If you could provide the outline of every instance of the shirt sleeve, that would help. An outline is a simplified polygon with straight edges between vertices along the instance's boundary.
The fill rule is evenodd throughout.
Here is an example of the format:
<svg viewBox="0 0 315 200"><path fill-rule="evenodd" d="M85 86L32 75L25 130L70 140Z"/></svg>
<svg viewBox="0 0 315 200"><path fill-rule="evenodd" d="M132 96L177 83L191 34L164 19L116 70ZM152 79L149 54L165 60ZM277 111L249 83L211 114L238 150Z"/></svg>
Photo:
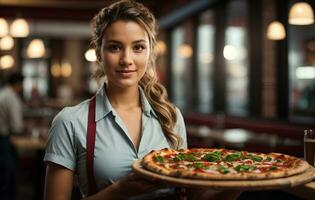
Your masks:
<svg viewBox="0 0 315 200"><path fill-rule="evenodd" d="M14 134L19 133L21 133L23 130L23 118L22 105L19 99L14 98L10 98L12 99L8 100L8 104L10 104L8 111L9 111L10 121L9 119L10 125L10 129Z"/></svg>
<svg viewBox="0 0 315 200"><path fill-rule="evenodd" d="M74 139L74 134L72 129L71 122L68 118L65 111L63 110L55 117L50 128L48 141L46 147L44 162L51 162L57 164L74 171L75 169L76 157Z"/></svg>
<svg viewBox="0 0 315 200"><path fill-rule="evenodd" d="M181 136L182 140L182 146L181 144L180 149L186 149L188 145L187 144L187 136L185 124L183 117L180 110L177 108L176 107L177 117L177 121L175 129L176 129L177 133Z"/></svg>

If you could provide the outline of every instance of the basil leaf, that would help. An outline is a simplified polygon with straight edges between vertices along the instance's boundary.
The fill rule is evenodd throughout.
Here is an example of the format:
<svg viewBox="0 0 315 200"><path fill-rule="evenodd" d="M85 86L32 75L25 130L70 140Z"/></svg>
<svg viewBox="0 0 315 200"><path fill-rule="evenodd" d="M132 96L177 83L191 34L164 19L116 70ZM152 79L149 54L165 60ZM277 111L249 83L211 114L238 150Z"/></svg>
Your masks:
<svg viewBox="0 0 315 200"><path fill-rule="evenodd" d="M276 166L272 166L271 165L270 170L277 170L278 168Z"/></svg>
<svg viewBox="0 0 315 200"><path fill-rule="evenodd" d="M239 160L241 158L242 154L241 152L237 152L239 153L235 153L227 155L224 159L226 161L230 161L228 162Z"/></svg>
<svg viewBox="0 0 315 200"><path fill-rule="evenodd" d="M202 159L209 162L214 162L222 160L221 159L219 155L220 154L210 153L208 154L206 154Z"/></svg>
<svg viewBox="0 0 315 200"><path fill-rule="evenodd" d="M223 166L220 166L218 169L220 173L226 174L230 172L229 169Z"/></svg>
<svg viewBox="0 0 315 200"><path fill-rule="evenodd" d="M156 156L155 159L156 162L164 163L164 158L161 156Z"/></svg>
<svg viewBox="0 0 315 200"><path fill-rule="evenodd" d="M251 159L257 162L259 162L263 160L263 158L259 156L252 156Z"/></svg>
<svg viewBox="0 0 315 200"><path fill-rule="evenodd" d="M204 167L203 163L194 163L194 167L197 169L202 168Z"/></svg>
<svg viewBox="0 0 315 200"><path fill-rule="evenodd" d="M196 161L198 159L191 154L186 154L185 156L185 160L194 161Z"/></svg>
<svg viewBox="0 0 315 200"><path fill-rule="evenodd" d="M176 156L176 157L172 159L174 162L178 162L184 160L185 159L185 155L181 153L177 155Z"/></svg>
<svg viewBox="0 0 315 200"><path fill-rule="evenodd" d="M239 165L234 168L234 169L239 172L246 172L251 170L255 170L256 168L256 166L248 165Z"/></svg>
<svg viewBox="0 0 315 200"><path fill-rule="evenodd" d="M271 157L267 157L266 160L268 161L272 161L272 158Z"/></svg>

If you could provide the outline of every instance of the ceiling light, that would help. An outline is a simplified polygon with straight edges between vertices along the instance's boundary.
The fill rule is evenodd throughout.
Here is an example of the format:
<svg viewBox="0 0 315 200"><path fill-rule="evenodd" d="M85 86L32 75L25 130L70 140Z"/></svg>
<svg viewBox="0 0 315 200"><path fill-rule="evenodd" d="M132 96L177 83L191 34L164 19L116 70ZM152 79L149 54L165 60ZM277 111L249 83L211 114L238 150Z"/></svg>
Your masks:
<svg viewBox="0 0 315 200"><path fill-rule="evenodd" d="M308 3L304 2L297 2L299 3L295 3L291 8L289 14L289 24L298 25L306 25L313 24L314 22L314 14L312 8Z"/></svg>
<svg viewBox="0 0 315 200"><path fill-rule="evenodd" d="M30 58L39 58L44 57L45 53L45 47L43 41L40 39L33 39L30 43L27 48L27 56Z"/></svg>
<svg viewBox="0 0 315 200"><path fill-rule="evenodd" d="M4 18L0 18L0 37L4 37L4 36L8 35L9 29L8 23L7 22Z"/></svg>
<svg viewBox="0 0 315 200"><path fill-rule="evenodd" d="M286 36L285 29L282 23L278 21L274 21L270 23L267 29L267 38L271 40L280 40L285 39Z"/></svg>
<svg viewBox="0 0 315 200"><path fill-rule="evenodd" d="M5 55L1 57L0 58L0 68L3 69L7 69L13 67L14 63L14 58L10 55Z"/></svg>
<svg viewBox="0 0 315 200"><path fill-rule="evenodd" d="M10 50L12 49L14 45L14 41L12 37L8 36L6 36L0 39L0 49L3 50Z"/></svg>
<svg viewBox="0 0 315 200"><path fill-rule="evenodd" d="M29 34L29 25L28 23L25 19L21 18L17 18L19 19L15 19L12 23L10 28L10 32L13 38L14 37L20 38L23 37L27 37Z"/></svg>

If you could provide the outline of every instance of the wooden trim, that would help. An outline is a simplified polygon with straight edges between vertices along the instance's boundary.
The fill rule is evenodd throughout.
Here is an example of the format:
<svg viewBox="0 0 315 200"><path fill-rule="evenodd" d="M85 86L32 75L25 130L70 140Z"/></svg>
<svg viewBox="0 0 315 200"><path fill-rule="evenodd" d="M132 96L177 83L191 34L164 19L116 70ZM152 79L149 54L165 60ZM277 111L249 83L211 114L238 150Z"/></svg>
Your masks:
<svg viewBox="0 0 315 200"><path fill-rule="evenodd" d="M225 41L226 18L226 4L221 4L217 6L215 14L215 23L216 27L215 40L215 51L214 70L213 74L215 74L214 78L213 76L214 96L213 102L214 104L214 112L220 113L225 112L226 100L225 102L226 94L226 82L225 65L225 61L223 56L223 52Z"/></svg>
<svg viewBox="0 0 315 200"><path fill-rule="evenodd" d="M289 100L288 102L289 94L289 82L288 59L288 40L286 39L284 40L277 41L276 47L277 52L275 53L279 56L277 56L277 82L277 110L278 118L288 120ZM276 3L276 9L279 16L278 15L279 21L284 25L286 32L286 36L288 32L287 30L288 28L288 5L286 0L278 0Z"/></svg>
<svg viewBox="0 0 315 200"><path fill-rule="evenodd" d="M253 1L247 0L248 8L248 17L249 45L249 83L248 87L249 93L249 115L257 117L257 116L261 116L262 100L262 39L263 35L262 31L262 1L260 0Z"/></svg>

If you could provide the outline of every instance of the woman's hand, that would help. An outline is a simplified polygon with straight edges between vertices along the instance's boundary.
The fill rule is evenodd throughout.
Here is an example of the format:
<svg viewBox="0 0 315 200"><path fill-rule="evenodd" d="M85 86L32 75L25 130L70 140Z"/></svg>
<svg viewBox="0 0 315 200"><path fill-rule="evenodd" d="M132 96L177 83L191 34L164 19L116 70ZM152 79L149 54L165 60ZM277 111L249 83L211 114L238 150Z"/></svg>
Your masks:
<svg viewBox="0 0 315 200"><path fill-rule="evenodd" d="M123 196L124 198L143 194L148 193L155 190L163 188L163 185L159 185L146 180L139 176L134 173L130 173L124 178L113 184L111 187L114 187L116 192L117 192L118 196Z"/></svg>
<svg viewBox="0 0 315 200"><path fill-rule="evenodd" d="M130 197L139 195L151 192L158 189L163 188L163 185L154 184L154 183L147 181L134 173L130 173L125 177L109 186L103 190L102 190L96 194L86 198L85 200L104 200L102 199L111 200L124 200L129 198Z"/></svg>
<svg viewBox="0 0 315 200"><path fill-rule="evenodd" d="M232 200L237 199L237 198L241 193L242 191L235 190L231 190L227 191L227 190L222 191L214 190L209 190L187 189L187 192L185 192L189 195L188 198L190 200L206 200L210 199L221 200Z"/></svg>

